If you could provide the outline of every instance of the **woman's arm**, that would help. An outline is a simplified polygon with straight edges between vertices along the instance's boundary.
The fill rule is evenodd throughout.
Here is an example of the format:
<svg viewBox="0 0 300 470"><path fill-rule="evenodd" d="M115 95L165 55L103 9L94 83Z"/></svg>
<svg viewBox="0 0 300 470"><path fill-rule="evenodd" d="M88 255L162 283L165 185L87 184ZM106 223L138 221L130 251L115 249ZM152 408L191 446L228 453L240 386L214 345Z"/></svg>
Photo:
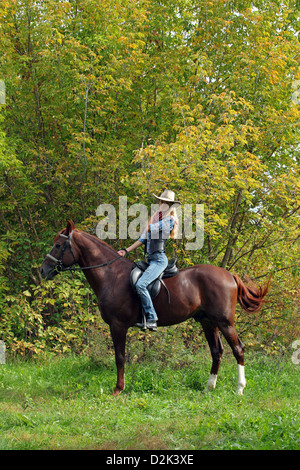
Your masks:
<svg viewBox="0 0 300 470"><path fill-rule="evenodd" d="M167 236L164 238L168 238L175 224L175 218L171 216L169 217L164 218L158 222L149 224L149 230L151 234L151 235L156 234L157 234L162 231Z"/></svg>
<svg viewBox="0 0 300 470"><path fill-rule="evenodd" d="M131 246L126 249L128 253L129 252L132 251L142 245L144 244L139 240L136 241L136 242L131 245ZM118 251L118 254L122 256L124 256L126 255L126 251L123 249L122 249Z"/></svg>

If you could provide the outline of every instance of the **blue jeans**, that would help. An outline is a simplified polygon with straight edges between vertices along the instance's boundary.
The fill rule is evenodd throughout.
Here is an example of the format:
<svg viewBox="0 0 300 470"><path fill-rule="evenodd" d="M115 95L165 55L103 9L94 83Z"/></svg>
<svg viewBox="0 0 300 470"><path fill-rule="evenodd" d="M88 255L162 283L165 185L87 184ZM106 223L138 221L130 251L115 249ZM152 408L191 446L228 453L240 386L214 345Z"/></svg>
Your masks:
<svg viewBox="0 0 300 470"><path fill-rule="evenodd" d="M147 321L157 321L157 315L153 305L151 297L147 288L148 285L153 281L164 271L167 266L168 262L167 256L162 252L156 252L148 256L149 267L145 271L136 284L136 290L141 300L142 306L145 312Z"/></svg>

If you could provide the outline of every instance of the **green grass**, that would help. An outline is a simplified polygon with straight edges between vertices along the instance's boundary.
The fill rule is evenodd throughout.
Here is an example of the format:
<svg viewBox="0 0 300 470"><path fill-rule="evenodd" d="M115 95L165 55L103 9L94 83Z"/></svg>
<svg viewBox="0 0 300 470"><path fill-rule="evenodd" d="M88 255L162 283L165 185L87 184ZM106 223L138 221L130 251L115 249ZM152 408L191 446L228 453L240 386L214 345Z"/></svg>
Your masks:
<svg viewBox="0 0 300 470"><path fill-rule="evenodd" d="M204 392L210 366L208 354L198 354L194 357L185 359L185 364L179 363L151 361L126 366L126 390L117 399L111 395L116 378L114 362L97 365L86 357L71 357L42 362L10 362L0 367L0 450L11 449L70 449L145 450L245 449L299 449L300 433L299 410L299 376L300 366L294 365L289 357L272 358L260 355L254 355L247 359L246 372L247 386L243 397L236 395L237 370L234 359L227 354L222 362L216 391Z"/></svg>

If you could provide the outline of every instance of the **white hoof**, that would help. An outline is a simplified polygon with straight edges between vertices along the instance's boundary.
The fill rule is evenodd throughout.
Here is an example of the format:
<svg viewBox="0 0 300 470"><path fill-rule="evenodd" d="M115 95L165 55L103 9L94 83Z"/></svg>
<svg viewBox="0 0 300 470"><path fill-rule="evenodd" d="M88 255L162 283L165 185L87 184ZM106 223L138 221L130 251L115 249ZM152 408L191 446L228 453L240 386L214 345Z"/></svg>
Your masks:
<svg viewBox="0 0 300 470"><path fill-rule="evenodd" d="M243 391L246 386L245 373L245 368L243 365L239 365L238 363L238 387L237 392L239 395L243 395Z"/></svg>
<svg viewBox="0 0 300 470"><path fill-rule="evenodd" d="M237 394L239 395L243 395L243 393L245 386L238 385Z"/></svg>
<svg viewBox="0 0 300 470"><path fill-rule="evenodd" d="M215 389L217 380L217 375L213 374L211 374L207 383L207 387L206 388L207 390L211 390Z"/></svg>

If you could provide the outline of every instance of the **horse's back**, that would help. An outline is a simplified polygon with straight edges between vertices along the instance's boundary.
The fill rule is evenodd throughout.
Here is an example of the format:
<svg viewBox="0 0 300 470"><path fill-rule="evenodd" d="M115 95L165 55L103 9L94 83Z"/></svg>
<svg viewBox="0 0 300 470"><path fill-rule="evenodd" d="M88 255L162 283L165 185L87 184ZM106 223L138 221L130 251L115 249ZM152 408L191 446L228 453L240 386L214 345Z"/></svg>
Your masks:
<svg viewBox="0 0 300 470"><path fill-rule="evenodd" d="M155 307L160 314L159 317L171 317L173 321L169 318L165 322L178 323L187 319L195 316L200 312L208 317L213 318L221 312L225 313L227 318L231 313L236 304L237 287L233 275L228 271L219 267L207 264L201 264L190 267L180 269L178 275L169 279L165 279L166 285L170 293L171 304L166 306L166 295L163 289L155 303Z"/></svg>
<svg viewBox="0 0 300 470"><path fill-rule="evenodd" d="M189 284L191 288L191 286L199 286L199 285L211 288L215 287L219 288L236 289L236 283L232 273L223 268L216 266L208 264L200 264L189 267L183 268L179 270L179 273L174 279L177 284L184 283L185 285ZM168 278L165 282L169 283Z"/></svg>
<svg viewBox="0 0 300 470"><path fill-rule="evenodd" d="M216 266L208 264L200 264L192 267L197 271L197 273L201 280L206 280L213 281L218 284L222 285L225 283L228 287L232 286L236 286L236 284L233 275L227 270L223 268Z"/></svg>

